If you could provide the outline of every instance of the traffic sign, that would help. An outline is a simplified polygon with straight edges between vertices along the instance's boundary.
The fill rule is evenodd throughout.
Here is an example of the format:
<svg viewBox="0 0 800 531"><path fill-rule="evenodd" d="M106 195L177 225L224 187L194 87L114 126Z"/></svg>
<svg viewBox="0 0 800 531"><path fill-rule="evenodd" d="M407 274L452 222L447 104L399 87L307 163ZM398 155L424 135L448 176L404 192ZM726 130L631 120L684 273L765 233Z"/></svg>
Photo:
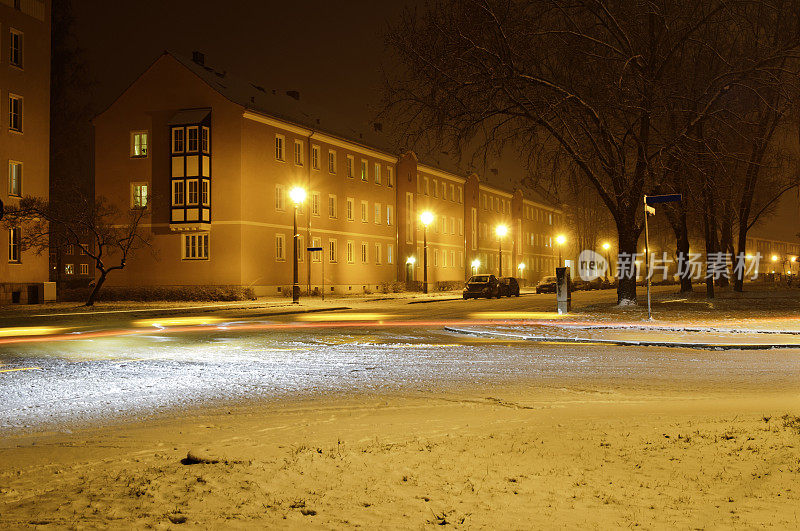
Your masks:
<svg viewBox="0 0 800 531"><path fill-rule="evenodd" d="M649 205L662 203L673 202L678 202L682 200L681 194L667 194L665 195L645 196L645 203Z"/></svg>

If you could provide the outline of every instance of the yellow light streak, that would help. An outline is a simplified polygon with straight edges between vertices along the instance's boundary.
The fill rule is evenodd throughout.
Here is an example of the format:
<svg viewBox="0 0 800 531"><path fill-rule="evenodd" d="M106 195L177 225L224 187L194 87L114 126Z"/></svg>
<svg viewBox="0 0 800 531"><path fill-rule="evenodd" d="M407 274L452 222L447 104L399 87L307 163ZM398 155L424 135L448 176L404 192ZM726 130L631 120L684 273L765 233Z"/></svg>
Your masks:
<svg viewBox="0 0 800 531"><path fill-rule="evenodd" d="M320 313L306 314L298 316L298 320L309 321L379 321L396 319L400 316L390 314L370 313L340 313Z"/></svg>
<svg viewBox="0 0 800 531"><path fill-rule="evenodd" d="M148 319L138 320L133 322L133 325L137 327L147 327L151 326L156 327L182 326L201 325L209 325L218 323L223 321L222 318L210 316L198 316L196 317L167 317Z"/></svg>
<svg viewBox="0 0 800 531"><path fill-rule="evenodd" d="M469 317L473 319L498 319L500 320L507 319L547 320L560 319L567 317L566 315L559 315L553 312L480 312L470 314Z"/></svg>
<svg viewBox="0 0 800 531"><path fill-rule="evenodd" d="M43 370L39 367L23 367L25 368L20 368L8 369L0 370L0 373L4 373L20 371L37 370Z"/></svg>
<svg viewBox="0 0 800 531"><path fill-rule="evenodd" d="M22 327L20 328L4 328L0 329L0 337L34 336L35 335L47 335L59 333L67 328L45 327Z"/></svg>

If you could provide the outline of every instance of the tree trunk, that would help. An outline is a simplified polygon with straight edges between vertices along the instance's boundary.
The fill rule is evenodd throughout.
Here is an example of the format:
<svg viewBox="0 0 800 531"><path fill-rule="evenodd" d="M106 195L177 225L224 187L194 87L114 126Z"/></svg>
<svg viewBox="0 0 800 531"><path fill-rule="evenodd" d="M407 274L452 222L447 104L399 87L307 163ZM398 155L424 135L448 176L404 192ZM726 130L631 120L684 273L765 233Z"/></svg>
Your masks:
<svg viewBox="0 0 800 531"><path fill-rule="evenodd" d="M720 226L720 245L719 250L733 257L734 257L732 228L733 222L730 210L729 202L726 201ZM727 274L720 277L718 284L721 287L726 287L731 283Z"/></svg>
<svg viewBox="0 0 800 531"><path fill-rule="evenodd" d="M746 259L746 247L747 225L740 223L738 235L736 259L734 263L734 269L735 273L734 280L734 291L739 292L743 292L743 282L745 273ZM738 264L738 260L742 260L742 264Z"/></svg>
<svg viewBox="0 0 800 531"><path fill-rule="evenodd" d="M618 277L618 283L617 292L619 305L635 305L637 300L636 291L636 265L634 261L636 256L639 236L641 231L635 225L635 221L631 220L627 223L623 223L617 222L618 240L618 257L617 261ZM621 259L626 256L627 261Z"/></svg>
<svg viewBox="0 0 800 531"><path fill-rule="evenodd" d="M665 211L676 238L676 257L679 264L687 264L689 259L690 245L688 235L688 231L686 210L682 202L674 207L666 207ZM680 293L688 293L693 291L692 283L691 272L688 268L684 266L682 271L679 271L680 275Z"/></svg>
<svg viewBox="0 0 800 531"><path fill-rule="evenodd" d="M704 233L706 256L706 277L705 282L706 284L707 298L712 299L715 297L714 284L714 279L709 270L710 258L711 254L715 252L717 247L716 218L713 210L714 206L714 201L710 191L704 191L704 199L705 211L703 216L704 220ZM704 189L711 187L708 184Z"/></svg>
<svg viewBox="0 0 800 531"><path fill-rule="evenodd" d="M102 286L106 279L108 272L102 272L95 285L85 305L85 306L89 307L93 306L97 296Z"/></svg>

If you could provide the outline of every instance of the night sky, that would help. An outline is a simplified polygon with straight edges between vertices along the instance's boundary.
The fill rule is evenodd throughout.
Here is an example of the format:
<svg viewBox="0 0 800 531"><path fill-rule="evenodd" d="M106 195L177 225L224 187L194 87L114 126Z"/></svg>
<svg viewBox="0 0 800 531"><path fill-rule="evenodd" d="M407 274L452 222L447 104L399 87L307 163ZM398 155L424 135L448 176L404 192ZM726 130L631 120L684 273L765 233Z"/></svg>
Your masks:
<svg viewBox="0 0 800 531"><path fill-rule="evenodd" d="M365 121L374 115L379 102L381 81L380 67L385 60L383 37L388 19L396 17L404 6L414 2L354 0L338 1L305 0L293 2L258 1L232 1L143 0L124 4L102 0L78 0L73 3L79 45L84 49L86 62L95 83L97 109L102 109L112 101L166 49L190 56L193 50L205 52L207 63L272 88L300 90L303 100L325 107L334 106L339 113L353 114Z"/></svg>

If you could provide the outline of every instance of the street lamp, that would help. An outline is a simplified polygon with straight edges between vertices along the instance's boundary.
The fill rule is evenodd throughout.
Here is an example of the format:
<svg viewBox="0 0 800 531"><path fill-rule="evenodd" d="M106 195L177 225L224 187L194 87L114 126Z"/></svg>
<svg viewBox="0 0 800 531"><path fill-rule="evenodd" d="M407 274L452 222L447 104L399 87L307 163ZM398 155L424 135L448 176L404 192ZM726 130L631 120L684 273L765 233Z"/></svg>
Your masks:
<svg viewBox="0 0 800 531"><path fill-rule="evenodd" d="M407 286L410 286L410 283L413 279L413 269L417 259L413 256L409 256L406 261L406 282Z"/></svg>
<svg viewBox="0 0 800 531"><path fill-rule="evenodd" d="M423 293L428 294L428 284L427 265L428 261L427 242L427 232L428 226L434 221L434 216L432 212L428 211L424 211L420 216L420 220L424 227L423 232Z"/></svg>
<svg viewBox="0 0 800 531"><path fill-rule="evenodd" d="M479 259L476 259L471 262L472 269L473 271L473 275L477 275L481 263Z"/></svg>
<svg viewBox="0 0 800 531"><path fill-rule="evenodd" d="M290 190L289 194L290 198L294 205L293 218L293 277L292 300L293 304L299 304L300 292L298 274L298 240L297 217L298 206L305 201L306 195L305 189L300 187L295 187Z"/></svg>
<svg viewBox="0 0 800 531"><path fill-rule="evenodd" d="M522 263L518 264L519 273L519 277L522 279L524 278L525 264L526 263Z"/></svg>
<svg viewBox="0 0 800 531"><path fill-rule="evenodd" d="M499 249L499 262L498 260L499 277L502 277L502 239L507 235L508 229L506 225L500 225L496 226L496 233L498 237Z"/></svg>
<svg viewBox="0 0 800 531"><path fill-rule="evenodd" d="M561 249L563 245L566 241L566 237L562 234L561 234L556 237L556 242L558 246L559 254L559 267L563 267L562 260L562 249Z"/></svg>

